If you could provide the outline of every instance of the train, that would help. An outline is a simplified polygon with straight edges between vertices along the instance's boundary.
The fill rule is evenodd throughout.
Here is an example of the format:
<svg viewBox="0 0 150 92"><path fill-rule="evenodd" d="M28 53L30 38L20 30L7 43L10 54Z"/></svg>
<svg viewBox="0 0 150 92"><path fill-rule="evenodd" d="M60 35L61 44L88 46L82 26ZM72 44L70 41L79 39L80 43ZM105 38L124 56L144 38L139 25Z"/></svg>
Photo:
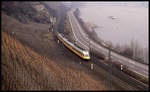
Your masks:
<svg viewBox="0 0 150 92"><path fill-rule="evenodd" d="M70 42L64 37L59 33L56 34L56 35L59 40L70 50L81 58L85 60L90 60L90 56L89 51L79 47L74 44Z"/></svg>

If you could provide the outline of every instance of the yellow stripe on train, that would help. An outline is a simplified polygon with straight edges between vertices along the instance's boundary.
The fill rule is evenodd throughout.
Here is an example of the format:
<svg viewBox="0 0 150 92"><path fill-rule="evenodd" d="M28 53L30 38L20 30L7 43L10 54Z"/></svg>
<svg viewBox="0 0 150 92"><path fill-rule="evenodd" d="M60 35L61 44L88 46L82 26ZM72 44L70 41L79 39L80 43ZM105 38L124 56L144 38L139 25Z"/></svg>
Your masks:
<svg viewBox="0 0 150 92"><path fill-rule="evenodd" d="M90 59L90 57L86 57L82 55L75 50L65 43L65 41L63 41L58 35L59 40L61 40L65 46L75 53L79 56L84 59L88 59L86 60Z"/></svg>

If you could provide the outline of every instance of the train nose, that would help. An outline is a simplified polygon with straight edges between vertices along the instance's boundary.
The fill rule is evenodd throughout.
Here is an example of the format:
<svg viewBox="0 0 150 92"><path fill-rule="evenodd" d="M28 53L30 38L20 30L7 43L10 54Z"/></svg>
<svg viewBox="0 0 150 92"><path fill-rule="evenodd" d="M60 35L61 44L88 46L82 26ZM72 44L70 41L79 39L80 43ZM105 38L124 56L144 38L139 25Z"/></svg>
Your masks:
<svg viewBox="0 0 150 92"><path fill-rule="evenodd" d="M84 59L89 60L91 58L89 57L84 57Z"/></svg>

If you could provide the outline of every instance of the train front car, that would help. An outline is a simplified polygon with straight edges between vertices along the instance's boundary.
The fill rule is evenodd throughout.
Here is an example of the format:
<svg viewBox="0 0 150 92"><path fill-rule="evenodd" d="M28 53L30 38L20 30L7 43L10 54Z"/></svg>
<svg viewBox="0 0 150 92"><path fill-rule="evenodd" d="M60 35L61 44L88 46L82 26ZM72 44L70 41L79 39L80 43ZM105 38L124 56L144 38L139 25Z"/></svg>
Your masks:
<svg viewBox="0 0 150 92"><path fill-rule="evenodd" d="M85 60L89 60L90 58L89 52L86 50L77 46L74 44L70 42L60 34L58 32L57 36L60 41L69 49L74 53L80 57L81 58Z"/></svg>
<svg viewBox="0 0 150 92"><path fill-rule="evenodd" d="M83 51L83 56L84 54L83 59L90 60L90 56L88 51Z"/></svg>

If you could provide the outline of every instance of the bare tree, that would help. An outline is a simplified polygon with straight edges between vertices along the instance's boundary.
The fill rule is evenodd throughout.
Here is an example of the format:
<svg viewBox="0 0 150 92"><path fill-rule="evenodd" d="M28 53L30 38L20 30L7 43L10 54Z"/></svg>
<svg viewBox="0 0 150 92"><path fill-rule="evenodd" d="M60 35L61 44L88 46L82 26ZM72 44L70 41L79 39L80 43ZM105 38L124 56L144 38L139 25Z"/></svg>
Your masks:
<svg viewBox="0 0 150 92"><path fill-rule="evenodd" d="M130 43L131 44L127 44L120 46L122 45L116 44L117 45L113 46L114 50L115 50L121 54L134 59L143 63L149 64L147 63L149 63L148 60L148 49L147 48L143 48L139 43L138 40L132 39ZM110 42L107 42L107 45L109 43L110 45Z"/></svg>

